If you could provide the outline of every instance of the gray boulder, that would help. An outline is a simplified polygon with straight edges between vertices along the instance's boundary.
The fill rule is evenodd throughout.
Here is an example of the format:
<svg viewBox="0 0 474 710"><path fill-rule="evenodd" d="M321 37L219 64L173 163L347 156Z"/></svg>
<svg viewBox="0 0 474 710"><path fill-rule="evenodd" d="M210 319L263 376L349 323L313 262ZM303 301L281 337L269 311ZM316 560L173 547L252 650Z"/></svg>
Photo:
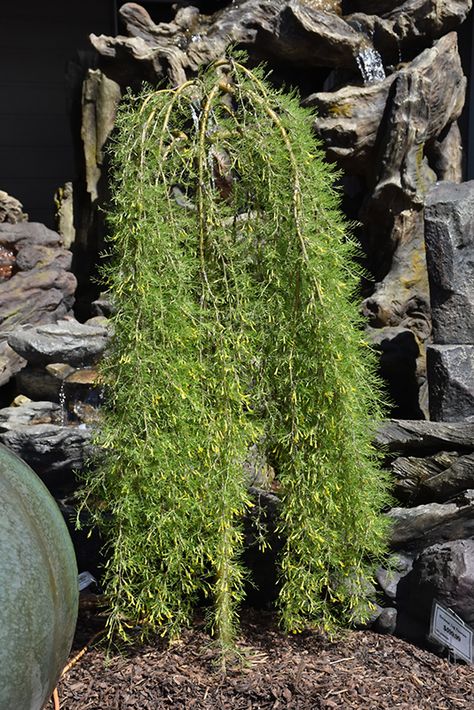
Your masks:
<svg viewBox="0 0 474 710"><path fill-rule="evenodd" d="M14 249L18 252L22 249L31 246L32 244L53 247L57 247L62 246L61 236L41 223L20 221L22 222L11 224L4 223L0 224L0 242L3 246L7 246Z"/></svg>
<svg viewBox="0 0 474 710"><path fill-rule="evenodd" d="M73 482L72 473L83 469L86 462L94 452L91 442L93 426L65 424L65 414L63 408L54 402L43 401L33 402L24 398L24 402L17 406L12 406L0 409L0 442L16 453L27 462L50 488L67 486Z"/></svg>
<svg viewBox="0 0 474 710"><path fill-rule="evenodd" d="M34 400L45 400L53 402L59 402L62 381L49 372L44 368L27 365L15 377L18 392Z"/></svg>
<svg viewBox="0 0 474 710"><path fill-rule="evenodd" d="M91 443L91 430L84 426L64 426L47 423L43 424L30 424L0 431L0 442L16 453L49 485L74 471L82 470L86 461L92 452Z"/></svg>
<svg viewBox="0 0 474 710"><path fill-rule="evenodd" d="M390 510L387 515L392 524L390 543L393 548L411 551L418 551L435 543L464 538L474 537L474 490L470 489L458 497L452 502L443 504L437 503L424 504L410 508L395 507Z"/></svg>
<svg viewBox="0 0 474 710"><path fill-rule="evenodd" d="M64 248L59 235L41 224L20 221L13 224L6 222L0 223L0 252L10 260L3 268L0 283L0 386L4 384L25 365L24 359L9 346L7 340L9 334L20 326L26 324L52 323L68 314L73 304L77 278L69 271L71 265L72 253Z"/></svg>
<svg viewBox="0 0 474 710"><path fill-rule="evenodd" d="M433 500L437 500L441 501L453 496L465 490L474 488L474 452L463 456L459 456L449 467L437 474L423 481L420 488L420 494L426 498L430 497Z"/></svg>
<svg viewBox="0 0 474 710"><path fill-rule="evenodd" d="M469 421L449 422L440 422L417 420L386 420L379 428L375 437L375 444L384 451L403 455L408 454L421 455L443 450L443 451L463 449L470 451L474 450L474 422Z"/></svg>
<svg viewBox="0 0 474 710"><path fill-rule="evenodd" d="M468 624L474 624L474 539L459 539L439 544L435 544L422 551L415 560L411 571L398 585L397 602L410 616L421 620L428 628L433 600L435 599L445 606L449 607Z"/></svg>
<svg viewBox="0 0 474 710"><path fill-rule="evenodd" d="M372 627L377 633L386 634L393 634L396 628L397 622L397 610L393 607L387 607L382 609L381 613L379 615L376 619Z"/></svg>
<svg viewBox="0 0 474 710"><path fill-rule="evenodd" d="M0 326L3 333L24 324L34 324L52 322L65 316L70 310L74 301L74 293L76 286L76 280L73 274L66 270L65 266L69 263L70 257L59 263L57 259L51 263L16 273L7 281L0 283ZM56 249L52 250L56 254Z"/></svg>
<svg viewBox="0 0 474 710"><path fill-rule="evenodd" d="M98 317L102 316L107 318L114 314L116 310L112 302L108 297L106 293L101 293L99 298L92 302L91 307L91 313L93 317Z"/></svg>
<svg viewBox="0 0 474 710"><path fill-rule="evenodd" d="M392 556L389 561L391 565L389 569L381 567L377 569L375 576L376 581L386 597L393 600L396 598L398 585L401 579L412 569L413 561L413 557L402 553Z"/></svg>
<svg viewBox="0 0 474 710"><path fill-rule="evenodd" d="M436 479L441 474L449 470L452 465L459 459L460 455L458 451L440 451L430 456L420 457L410 456L397 458L390 464L390 468L395 478L394 489L394 494L399 501L417 503L432 502L434 500L441 502L446 499L449 495L433 495L437 487L432 488L430 482ZM465 489L474 487L474 479L472 484L456 489L450 494L453 495Z"/></svg>
<svg viewBox="0 0 474 710"><path fill-rule="evenodd" d="M35 327L25 326L9 336L8 343L11 348L30 363L34 365L45 365L51 363L66 363L73 366L85 365L96 362L105 350L110 336L108 330L102 326L82 324L72 318L52 324Z"/></svg>
<svg viewBox="0 0 474 710"><path fill-rule="evenodd" d="M474 338L474 181L458 184L446 182L439 183L429 192L425 205L425 239L431 298L434 342L442 344L472 343Z"/></svg>
<svg viewBox="0 0 474 710"><path fill-rule="evenodd" d="M396 478L394 492L398 499L407 500L422 503L435 501L442 502L468 489L474 489L474 452L463 454L454 451L450 452L440 451L432 456L422 457L399 457L392 462L391 469Z"/></svg>
<svg viewBox="0 0 474 710"><path fill-rule="evenodd" d="M76 369L67 364L59 363L54 363L43 368L38 366L28 365L21 370L16 376L17 390L22 394L34 400L47 400L53 402L63 401L63 406L67 403L78 400L100 400L101 391L97 384L98 374L94 368L82 368Z"/></svg>
<svg viewBox="0 0 474 710"><path fill-rule="evenodd" d="M31 424L59 424L61 417L61 409L59 405L49 401L28 401L26 397L24 403L18 406L11 406L0 409L0 434L11 430L15 430Z"/></svg>
<svg viewBox="0 0 474 710"><path fill-rule="evenodd" d="M430 410L431 419L437 421L461 421L474 416L474 345L458 344L459 345L451 344L447 345L432 345L427 347L427 373L428 377Z"/></svg>

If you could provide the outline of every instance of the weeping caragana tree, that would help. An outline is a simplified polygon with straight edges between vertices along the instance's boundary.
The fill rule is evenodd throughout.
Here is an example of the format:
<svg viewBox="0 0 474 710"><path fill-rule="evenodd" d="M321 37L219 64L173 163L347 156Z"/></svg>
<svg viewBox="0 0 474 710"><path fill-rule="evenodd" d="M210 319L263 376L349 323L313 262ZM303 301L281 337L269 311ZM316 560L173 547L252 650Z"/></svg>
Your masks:
<svg viewBox="0 0 474 710"><path fill-rule="evenodd" d="M104 454L85 482L86 502L107 537L108 555L105 584L110 604L109 630L126 634L130 623L174 633L188 621L194 605L204 597L212 599L212 627L224 650L232 646L247 573L242 566L242 521L251 505L243 463L252 444L264 445L277 474L282 503L278 526L284 545L278 560L281 582L278 605L283 628L296 632L314 624L329 628L365 615L369 604L366 581L384 550L385 523L380 511L386 501L386 481L371 443L380 400L372 353L364 341L354 297L360 275L354 263L354 247L339 209L334 174L311 133L311 116L294 97L277 92L265 82L261 71L250 71L233 58L219 63L177 89L151 90L127 98L119 113L113 153L111 259L104 270L104 280L116 306L114 342L101 368L108 395L98 442Z"/></svg>

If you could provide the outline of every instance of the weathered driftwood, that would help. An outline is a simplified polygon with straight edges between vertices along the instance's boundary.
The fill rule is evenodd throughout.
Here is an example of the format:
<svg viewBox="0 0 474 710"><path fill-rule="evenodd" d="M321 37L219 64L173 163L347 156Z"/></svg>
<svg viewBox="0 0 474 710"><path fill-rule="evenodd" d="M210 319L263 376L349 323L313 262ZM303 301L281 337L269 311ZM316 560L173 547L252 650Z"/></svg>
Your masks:
<svg viewBox="0 0 474 710"><path fill-rule="evenodd" d="M315 107L318 115L314 124L316 133L323 139L329 158L351 172L371 174L378 167L378 182L395 181L394 175L401 174L398 183L411 194L416 193L420 185L420 164L423 157L423 145L441 135L444 128L459 118L464 102L465 82L458 51L456 33L450 33L441 39L431 48L424 51L415 59L382 81L364 86L347 86L335 92L319 92L306 97L304 104ZM446 76L450 76L450 90L446 92Z"/></svg>
<svg viewBox="0 0 474 710"><path fill-rule="evenodd" d="M457 27L465 18L471 6L470 0L409 0L399 7L385 6L388 11L382 17L357 12L341 18L339 3L316 0L246 0L238 3L231 3L211 17L200 14L197 8L187 7L179 10L172 22L155 24L144 9L135 3L127 3L119 10L129 37L108 37L91 35L92 44L105 57L122 61L127 58L142 64L143 75L154 80L167 76L173 84L183 83L188 73L222 56L230 43L258 47L258 54L268 57L275 56L284 60L286 64L305 67L318 67L357 68L356 58L364 48L374 45L387 62L399 62L406 50L411 56L444 33ZM371 11L380 12L381 7L368 7Z"/></svg>
<svg viewBox="0 0 474 710"><path fill-rule="evenodd" d="M462 168L463 154L463 150L461 134L459 128L458 123L455 121L446 126L436 138L426 145L426 152L429 163L435 172L438 181L446 181L456 183L462 182L463 174Z"/></svg>
<svg viewBox="0 0 474 710"><path fill-rule="evenodd" d="M419 484L428 480L447 470L456 462L460 459L460 455L458 451L441 451L431 456L421 457L416 457L412 456L406 457L399 457L394 460L390 467L395 476L400 479L411 479ZM472 459L472 454L467 455L473 460Z"/></svg>
<svg viewBox="0 0 474 710"><path fill-rule="evenodd" d="M379 135L383 116L391 87L397 74L388 77L383 81L362 86L356 85L349 85L333 92L321 92L312 94L304 99L303 105L315 107L317 117L314 122L315 131L323 141L329 159L338 163L341 168L347 169L352 173L363 174L372 169L373 151Z"/></svg>
<svg viewBox="0 0 474 710"><path fill-rule="evenodd" d="M396 458L390 465L390 469L395 478L394 487L394 493L397 499L403 502L418 503L433 501L433 496L426 501L420 495L420 490L424 482L428 482L432 478L436 477L443 472L449 469L453 463L459 459L459 452L455 451L446 452L442 451L426 457L404 456ZM465 486L464 488L473 487L471 486Z"/></svg>
<svg viewBox="0 0 474 710"><path fill-rule="evenodd" d="M349 25L345 20L334 13L318 10L297 0L265 2L251 0L241 5L236 5L232 12L233 18L226 19L224 24L220 21L221 26L226 33L232 25L239 22L239 14L246 5L246 26L253 25L258 29L251 43L258 43L259 52L284 59L286 63L307 68L319 66L357 69L356 57L368 43L367 36ZM256 6L265 7L266 17L255 18L255 10ZM222 11L222 18L231 14L230 10ZM213 31L208 37L212 41ZM239 37L235 35L235 39L240 41Z"/></svg>
<svg viewBox="0 0 474 710"><path fill-rule="evenodd" d="M84 150L86 177L86 188L90 195L92 202L98 198L97 185L101 175L104 156L103 149L115 122L116 112L121 96L120 86L114 81L110 79L99 70L89 70L83 84L81 134Z"/></svg>
<svg viewBox="0 0 474 710"><path fill-rule="evenodd" d="M251 47L258 44L258 55L280 57L287 64L308 68L325 66L357 69L357 56L369 43L367 35L355 29L334 11L326 12L298 0L247 0L240 3L233 3L211 17L200 15L195 8L184 8L178 12L173 22L155 25L145 10L135 3L127 3L120 9L129 37L119 36L115 38L91 35L91 42L102 56L116 61L131 60L142 64L143 75L156 80L166 75L174 85L182 83L188 73L222 56L231 43Z"/></svg>
<svg viewBox="0 0 474 710"><path fill-rule="evenodd" d="M399 71L393 84L389 110L378 152L378 171L375 190L372 195L372 201L380 200L384 201L386 212L418 204L422 206L427 189L422 172L423 149L425 144L440 134L444 127L459 118L464 104L466 83L458 51L456 33L452 32L438 40L433 47L424 51L406 67ZM449 91L446 90L446 77L449 77Z"/></svg>
<svg viewBox="0 0 474 710"><path fill-rule="evenodd" d="M359 12L370 14L384 15L392 11L396 7L403 5L403 0L346 0L344 6L345 14L348 15Z"/></svg>
<svg viewBox="0 0 474 710"><path fill-rule="evenodd" d="M382 277L376 285L374 293L364 304L365 312L375 315L382 325L396 325L400 323L414 329L424 341L428 333L424 324L419 330L420 316L429 323L429 293L425 260L424 242L423 207L426 194L438 177L429 165L425 150L433 157L433 141L460 116L464 102L465 83L458 51L456 33L450 33L423 52L405 68L399 71L393 81L378 139L373 151L374 179L375 186L362 209L361 218L366 225L370 245L382 244L382 253L393 255L389 269L381 262L375 266ZM460 170L459 155L452 170L456 173ZM410 311L415 313L415 321L410 314L411 324L404 319ZM450 76L450 90L446 92L446 76ZM437 159L438 170L443 170Z"/></svg>
<svg viewBox="0 0 474 710"><path fill-rule="evenodd" d="M427 477L421 484L419 497L428 500L443 501L467 489L473 488L474 484L474 453L458 457L453 463L437 474Z"/></svg>
<svg viewBox="0 0 474 710"><path fill-rule="evenodd" d="M358 30L363 32L373 39L374 46L382 55L387 62L399 62L407 56L412 56L416 52L430 44L432 40L440 37L444 34L455 29L463 22L472 6L471 0L408 0L404 3L393 3L391 9L380 17L374 14L364 14L369 11L364 7L364 13L355 13L346 17L348 23Z"/></svg>
<svg viewBox="0 0 474 710"><path fill-rule="evenodd" d="M161 41L165 41L170 38L174 38L176 34L191 31L196 27L200 17L199 10L195 7L188 7L179 9L176 14L173 22L156 25L151 19L146 10L141 5L131 2L123 5L120 9L120 14L128 33L132 37L140 37L152 46L157 44Z"/></svg>
<svg viewBox="0 0 474 710"><path fill-rule="evenodd" d="M425 341L431 332L428 279L427 275L423 234L424 226L423 213L421 209L407 209L393 216L393 223L390 237L396 245L386 276L375 285L374 293L363 302L362 309L370 324L376 327L393 326L403 326L413 331L421 341ZM382 253L387 255L386 246Z"/></svg>

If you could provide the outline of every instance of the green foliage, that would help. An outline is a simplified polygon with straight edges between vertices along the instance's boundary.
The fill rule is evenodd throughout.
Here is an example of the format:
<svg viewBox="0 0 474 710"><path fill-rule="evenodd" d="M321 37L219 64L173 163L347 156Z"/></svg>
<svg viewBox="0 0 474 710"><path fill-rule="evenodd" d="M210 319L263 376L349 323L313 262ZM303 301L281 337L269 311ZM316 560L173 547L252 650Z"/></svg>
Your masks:
<svg viewBox="0 0 474 710"><path fill-rule="evenodd" d="M213 597L213 627L224 649L232 645L246 574L241 564L242 519L250 503L242 464L252 443L264 441L280 482L283 502L279 525L285 544L279 561L281 572L279 607L284 628L295 632L315 623L329 628L367 613L366 580L373 564L384 551L385 523L379 511L386 502L386 480L371 444L374 422L380 414L373 355L363 340L354 296L360 275L353 262L354 248L338 206L334 177L311 133L311 114L300 108L295 97L271 90L258 71L253 73L234 60L215 64L198 78L174 90L146 90L138 97L129 96L119 112L117 138L113 148L112 260L104 269L104 279L117 305L114 343L101 368L108 394L104 424L97 438L106 455L86 478L85 499L105 533L110 550L105 582L111 605L110 628L126 634L128 619L175 634L188 619L193 605L204 596Z"/></svg>

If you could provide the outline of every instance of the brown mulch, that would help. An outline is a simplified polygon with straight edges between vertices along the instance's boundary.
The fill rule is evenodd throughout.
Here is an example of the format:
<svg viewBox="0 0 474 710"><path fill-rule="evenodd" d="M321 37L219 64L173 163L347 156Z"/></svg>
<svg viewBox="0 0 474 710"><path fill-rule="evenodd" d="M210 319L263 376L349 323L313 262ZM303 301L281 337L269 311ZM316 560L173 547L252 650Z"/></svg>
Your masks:
<svg viewBox="0 0 474 710"><path fill-rule="evenodd" d="M64 710L159 710L168 708L189 710L278 710L287 709L316 710L334 708L373 710L401 708L408 710L428 710L474 709L474 667L449 662L392 636L382 636L369 631L352 631L333 641L321 634L311 633L289 637L278 631L269 613L246 612L242 621L242 638L240 644L245 660L239 668L228 669L224 678L216 666L217 654L201 622L186 631L179 642L168 645L162 641L110 656L100 643L93 644L64 674L58 685L60 708ZM82 613L71 658L75 658L80 650L97 631L101 621L90 613ZM53 699L46 710L54 708Z"/></svg>

